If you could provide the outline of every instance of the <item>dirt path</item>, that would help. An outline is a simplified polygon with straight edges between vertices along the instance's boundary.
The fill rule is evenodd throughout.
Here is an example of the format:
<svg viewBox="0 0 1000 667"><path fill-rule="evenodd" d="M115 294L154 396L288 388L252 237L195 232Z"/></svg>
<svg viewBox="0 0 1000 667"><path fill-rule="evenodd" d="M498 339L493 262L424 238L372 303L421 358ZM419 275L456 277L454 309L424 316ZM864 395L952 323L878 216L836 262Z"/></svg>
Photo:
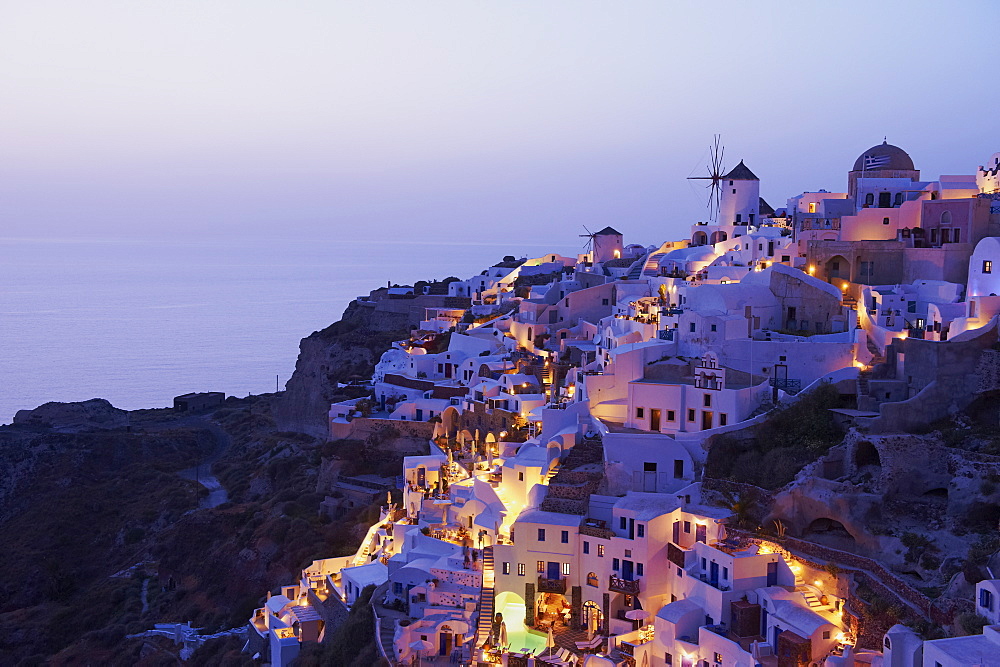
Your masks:
<svg viewBox="0 0 1000 667"><path fill-rule="evenodd" d="M206 418L198 417L189 417L178 421L178 425L207 428L216 439L216 447L208 457L193 467L183 470L178 473L182 478L198 482L209 491L209 495L200 502L199 509L208 509L216 507L228 501L228 493L211 471L212 464L220 459L228 449L231 443L230 436L220 427Z"/></svg>

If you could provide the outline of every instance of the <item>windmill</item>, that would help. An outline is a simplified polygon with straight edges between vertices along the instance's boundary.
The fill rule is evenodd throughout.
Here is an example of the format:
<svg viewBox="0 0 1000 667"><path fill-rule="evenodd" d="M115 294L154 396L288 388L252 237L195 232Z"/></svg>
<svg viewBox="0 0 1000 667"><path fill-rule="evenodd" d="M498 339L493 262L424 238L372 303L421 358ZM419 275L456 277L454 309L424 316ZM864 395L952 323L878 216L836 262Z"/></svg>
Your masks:
<svg viewBox="0 0 1000 667"><path fill-rule="evenodd" d="M714 138L714 145L709 146L709 162L707 166L708 176L693 176L687 179L692 180L708 180L706 187L709 191L708 204L711 222L717 221L721 204L722 181L724 174L724 148L721 144L721 135L716 134Z"/></svg>
<svg viewBox="0 0 1000 667"><path fill-rule="evenodd" d="M595 261L594 252L594 245L595 247L597 233L591 232L584 224L583 227L588 233L586 234L578 235L582 238L589 239L584 242L583 248L587 249L587 253L590 254L591 261Z"/></svg>

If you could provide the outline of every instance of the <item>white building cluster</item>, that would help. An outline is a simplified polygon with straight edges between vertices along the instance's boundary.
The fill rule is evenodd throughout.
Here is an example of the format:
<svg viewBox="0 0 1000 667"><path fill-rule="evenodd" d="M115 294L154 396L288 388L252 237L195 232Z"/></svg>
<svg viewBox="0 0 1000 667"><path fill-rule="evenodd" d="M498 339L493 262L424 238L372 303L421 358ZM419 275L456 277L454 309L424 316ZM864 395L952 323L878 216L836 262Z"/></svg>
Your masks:
<svg viewBox="0 0 1000 667"><path fill-rule="evenodd" d="M1000 311L1000 218L996 208L998 153L977 174L922 181L907 153L884 142L863 153L849 173L847 192L803 192L776 211L760 198L759 180L743 162L722 177L718 220L693 224L688 238L650 246L625 245L622 234L609 226L592 235L590 251L573 258L555 254L503 262L448 286L448 297L467 300L465 307L429 308L416 331L383 355L372 380L371 412L362 414L357 399L330 406L330 438L346 437L364 420L423 427L431 453L404 459L402 501L386 507L354 556L315 562L256 613L249 628L273 664L288 665L302 643L322 639L325 623L314 609L352 603L372 583L380 649L391 664L613 665L689 667L775 665L972 665L963 656L995 650L1000 626L978 637L923 642L907 629L893 628L882 647L856 648L858 616L850 605L849 580L777 545L734 530L732 512L703 501L702 474L710 438L763 420L770 409L828 381L858 398L857 423L878 418L881 404L911 399L920 388L866 393L866 373L893 355L895 340L914 338L938 345L989 325ZM983 582L978 602L991 623L1000 623L997 582Z"/></svg>

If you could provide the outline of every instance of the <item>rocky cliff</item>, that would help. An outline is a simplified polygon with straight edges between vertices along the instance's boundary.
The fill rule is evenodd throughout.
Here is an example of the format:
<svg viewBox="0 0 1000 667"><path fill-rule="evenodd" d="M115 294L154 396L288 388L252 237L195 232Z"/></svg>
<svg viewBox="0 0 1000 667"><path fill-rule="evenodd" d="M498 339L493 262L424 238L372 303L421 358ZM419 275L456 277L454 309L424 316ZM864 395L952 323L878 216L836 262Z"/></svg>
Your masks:
<svg viewBox="0 0 1000 667"><path fill-rule="evenodd" d="M327 433L326 415L332 402L346 398L338 383L346 383L354 376L369 378L382 352L388 349L393 341L407 336L410 322L407 314L378 309L375 304L363 304L352 300L339 321L302 339L294 373L286 384L285 391L274 400L273 414L279 430L303 432L324 439Z"/></svg>

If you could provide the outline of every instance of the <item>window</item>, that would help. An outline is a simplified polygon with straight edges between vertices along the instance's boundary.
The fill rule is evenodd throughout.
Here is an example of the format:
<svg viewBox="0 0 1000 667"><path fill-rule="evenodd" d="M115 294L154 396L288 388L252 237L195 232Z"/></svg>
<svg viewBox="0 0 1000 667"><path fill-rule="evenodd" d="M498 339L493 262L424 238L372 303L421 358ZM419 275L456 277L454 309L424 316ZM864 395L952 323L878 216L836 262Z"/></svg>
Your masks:
<svg viewBox="0 0 1000 667"><path fill-rule="evenodd" d="M585 555L590 553L589 541L583 541L582 551Z"/></svg>
<svg viewBox="0 0 1000 667"><path fill-rule="evenodd" d="M596 572L589 572L587 576L587 585L595 587L599 587L599 581Z"/></svg>
<svg viewBox="0 0 1000 667"><path fill-rule="evenodd" d="M519 472L518 475L518 480L520 481L524 481L524 472Z"/></svg>
<svg viewBox="0 0 1000 667"><path fill-rule="evenodd" d="M717 326L716 324L712 324L710 327L711 332L716 332L717 330Z"/></svg>
<svg viewBox="0 0 1000 667"><path fill-rule="evenodd" d="M694 422L695 420L695 410L693 409L688 409L688 414L687 418L689 422Z"/></svg>
<svg viewBox="0 0 1000 667"><path fill-rule="evenodd" d="M644 416L644 409L640 407L637 407L635 411L636 413L636 418L641 420Z"/></svg>
<svg viewBox="0 0 1000 667"><path fill-rule="evenodd" d="M722 570L722 576L723 580L728 580L729 576L727 567L723 567Z"/></svg>
<svg viewBox="0 0 1000 667"><path fill-rule="evenodd" d="M620 518L620 529L622 530L626 530L628 525L627 522L627 518L623 516L621 517Z"/></svg>
<svg viewBox="0 0 1000 667"><path fill-rule="evenodd" d="M826 640L830 639L830 631L824 631L823 634L822 638Z"/></svg>
<svg viewBox="0 0 1000 667"><path fill-rule="evenodd" d="M890 218L884 216L882 224L885 225L889 225L890 223Z"/></svg>
<svg viewBox="0 0 1000 667"><path fill-rule="evenodd" d="M518 563L518 569L517 567L518 572L517 572L519 576L525 576L525 572L526 568L524 563Z"/></svg>
<svg viewBox="0 0 1000 667"><path fill-rule="evenodd" d="M979 602L979 606L990 611L993 611L993 595L991 591L985 588L980 589Z"/></svg>
<svg viewBox="0 0 1000 667"><path fill-rule="evenodd" d="M676 570L676 574L677 576L682 578L683 576L683 571L681 567L677 567Z"/></svg>
<svg viewBox="0 0 1000 667"><path fill-rule="evenodd" d="M896 206L900 206L903 202L903 193L898 191L895 195L894 200L894 205Z"/></svg>
<svg viewBox="0 0 1000 667"><path fill-rule="evenodd" d="M788 255L782 255L781 257L781 261L784 262L789 262L790 260L790 256Z"/></svg>
<svg viewBox="0 0 1000 667"><path fill-rule="evenodd" d="M540 529L537 529L537 538L539 542L544 542L546 538L546 529L542 528L538 528Z"/></svg>
<svg viewBox="0 0 1000 667"><path fill-rule="evenodd" d="M604 557L605 553L605 545L599 543L598 548L598 557Z"/></svg>
<svg viewBox="0 0 1000 667"><path fill-rule="evenodd" d="M865 204L866 206L870 206L874 204L874 193L867 193L865 196Z"/></svg>
<svg viewBox="0 0 1000 667"><path fill-rule="evenodd" d="M508 562L503 562L502 567L502 572L505 576L510 574L510 563Z"/></svg>
<svg viewBox="0 0 1000 667"><path fill-rule="evenodd" d="M636 566L636 574L639 576L643 576L644 570L643 564L641 563L637 563Z"/></svg>
<svg viewBox="0 0 1000 667"><path fill-rule="evenodd" d="M705 558L701 558L701 567L702 571L707 570L707 559Z"/></svg>
<svg viewBox="0 0 1000 667"><path fill-rule="evenodd" d="M561 543L564 544L568 544L569 542L569 531L563 530L565 531L561 531Z"/></svg>
<svg viewBox="0 0 1000 667"><path fill-rule="evenodd" d="M711 407L711 394L704 394L703 397L703 406L706 407Z"/></svg>
<svg viewBox="0 0 1000 667"><path fill-rule="evenodd" d="M683 478L684 466L684 460L674 460L674 478L679 479Z"/></svg>
<svg viewBox="0 0 1000 667"><path fill-rule="evenodd" d="M543 561L537 561L537 563L536 568L538 573L544 573L545 571L545 562Z"/></svg>
<svg viewBox="0 0 1000 667"><path fill-rule="evenodd" d="M688 534L691 532L691 522L689 521L685 521L684 524L684 532Z"/></svg>
<svg viewBox="0 0 1000 667"><path fill-rule="evenodd" d="M672 658L672 654L670 653L665 653L665 664L668 665L672 666L673 665Z"/></svg>
<svg viewBox="0 0 1000 667"><path fill-rule="evenodd" d="M693 321L691 324L690 322L689 328L690 332L695 332L696 330L696 325Z"/></svg>
<svg viewBox="0 0 1000 667"><path fill-rule="evenodd" d="M570 563L563 563L562 568L562 573L565 577L570 575Z"/></svg>
<svg viewBox="0 0 1000 667"><path fill-rule="evenodd" d="M675 411L671 410L667 410L667 421L675 421Z"/></svg>
<svg viewBox="0 0 1000 667"><path fill-rule="evenodd" d="M952 242L957 243L961 242L960 241L960 232L961 230L957 228L953 230L953 235Z"/></svg>
<svg viewBox="0 0 1000 667"><path fill-rule="evenodd" d="M655 462L644 462L643 467L644 472L656 472L657 466Z"/></svg>
<svg viewBox="0 0 1000 667"><path fill-rule="evenodd" d="M723 662L722 661L722 654L717 652L714 652L714 662L719 663Z"/></svg>
<svg viewBox="0 0 1000 667"><path fill-rule="evenodd" d="M607 298L603 299L602 300L602 305L606 306L609 305L609 299L605 299Z"/></svg>
<svg viewBox="0 0 1000 667"><path fill-rule="evenodd" d="M720 420L719 425L722 426L726 426L727 424L727 413L720 413Z"/></svg>
<svg viewBox="0 0 1000 667"><path fill-rule="evenodd" d="M632 557L632 551L627 549L624 552L625 558L628 559Z"/></svg>
<svg viewBox="0 0 1000 667"><path fill-rule="evenodd" d="M811 202L809 203L808 204L808 213L816 213L817 209L817 205L816 202Z"/></svg>
<svg viewBox="0 0 1000 667"><path fill-rule="evenodd" d="M620 569L620 560L617 558L613 558L612 568L616 571Z"/></svg>
<svg viewBox="0 0 1000 667"><path fill-rule="evenodd" d="M639 538L643 538L645 532L644 528L644 524L637 524L636 529L637 527L637 535Z"/></svg>

